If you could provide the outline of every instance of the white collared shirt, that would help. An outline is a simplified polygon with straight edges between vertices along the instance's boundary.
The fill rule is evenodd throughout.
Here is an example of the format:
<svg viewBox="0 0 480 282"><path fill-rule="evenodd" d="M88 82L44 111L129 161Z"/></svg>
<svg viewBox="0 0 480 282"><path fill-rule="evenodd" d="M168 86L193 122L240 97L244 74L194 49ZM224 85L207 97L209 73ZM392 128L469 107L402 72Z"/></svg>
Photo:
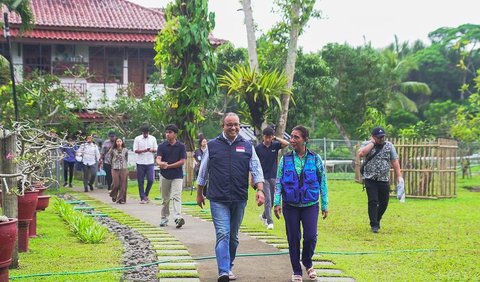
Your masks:
<svg viewBox="0 0 480 282"><path fill-rule="evenodd" d="M100 153L98 147L95 143L91 142L93 143L83 143L77 153L82 156L82 160L83 164L91 166L98 162L100 159Z"/></svg>
<svg viewBox="0 0 480 282"><path fill-rule="evenodd" d="M143 134L138 136L134 139L133 149L134 153L137 150L143 150L149 148L153 151L151 152L137 153L137 159L136 163L145 165L154 164L156 153L157 147L158 147L156 138L152 135L148 135L146 139L143 135Z"/></svg>

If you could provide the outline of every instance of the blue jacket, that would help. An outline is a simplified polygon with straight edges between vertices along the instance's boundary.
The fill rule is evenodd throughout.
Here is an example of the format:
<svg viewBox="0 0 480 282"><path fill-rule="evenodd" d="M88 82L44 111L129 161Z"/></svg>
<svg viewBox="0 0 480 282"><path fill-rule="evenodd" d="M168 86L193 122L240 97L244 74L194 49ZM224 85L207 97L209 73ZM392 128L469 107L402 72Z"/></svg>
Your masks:
<svg viewBox="0 0 480 282"><path fill-rule="evenodd" d="M283 187L282 196L284 203L296 205L303 205L318 202L319 198L321 178L320 174L317 170L316 163L316 155L308 150L307 153L307 158L302 171L301 175L298 175L295 169L294 158L292 152L284 156L283 175L280 181Z"/></svg>
<svg viewBox="0 0 480 282"><path fill-rule="evenodd" d="M248 198L248 182L250 166L250 160L252 157L252 144L240 136L230 145L226 139L221 134L218 137L208 142L208 179L207 198L214 201L224 202L229 201L246 201Z"/></svg>

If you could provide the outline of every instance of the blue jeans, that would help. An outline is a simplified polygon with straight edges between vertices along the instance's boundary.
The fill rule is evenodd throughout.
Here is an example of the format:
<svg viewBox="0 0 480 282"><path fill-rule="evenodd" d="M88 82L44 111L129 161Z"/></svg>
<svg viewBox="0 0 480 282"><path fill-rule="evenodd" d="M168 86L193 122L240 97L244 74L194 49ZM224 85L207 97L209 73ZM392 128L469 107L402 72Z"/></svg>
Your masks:
<svg viewBox="0 0 480 282"><path fill-rule="evenodd" d="M139 191L139 195L141 200L145 200L148 196L154 181L154 164L142 165L144 164L137 164L137 178ZM144 179L146 175L147 181L146 190L144 190Z"/></svg>
<svg viewBox="0 0 480 282"><path fill-rule="evenodd" d="M213 221L216 233L216 241L215 250L219 275L228 274L231 269L232 269L234 260L236 255L236 251L239 243L238 236L239 229L242 222L246 204L246 201L230 202L220 202L210 201L210 207Z"/></svg>

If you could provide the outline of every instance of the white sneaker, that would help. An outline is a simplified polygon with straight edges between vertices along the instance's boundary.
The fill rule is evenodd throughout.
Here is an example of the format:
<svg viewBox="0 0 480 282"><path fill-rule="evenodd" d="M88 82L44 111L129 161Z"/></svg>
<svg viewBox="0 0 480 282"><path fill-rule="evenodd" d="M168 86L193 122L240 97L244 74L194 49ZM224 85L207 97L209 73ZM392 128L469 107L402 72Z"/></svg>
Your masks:
<svg viewBox="0 0 480 282"><path fill-rule="evenodd" d="M267 225L267 219L263 218L262 214L260 214L259 217L263 224L263 225Z"/></svg>
<svg viewBox="0 0 480 282"><path fill-rule="evenodd" d="M267 227L267 229L272 230L274 229L274 225L272 224L268 224Z"/></svg>

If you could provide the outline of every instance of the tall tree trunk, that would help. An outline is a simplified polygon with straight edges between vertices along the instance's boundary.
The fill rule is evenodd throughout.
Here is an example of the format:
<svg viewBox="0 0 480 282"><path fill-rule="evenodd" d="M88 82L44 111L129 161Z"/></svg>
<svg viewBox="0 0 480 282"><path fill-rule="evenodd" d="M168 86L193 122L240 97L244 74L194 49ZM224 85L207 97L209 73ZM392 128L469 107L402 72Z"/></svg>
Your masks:
<svg viewBox="0 0 480 282"><path fill-rule="evenodd" d="M339 131L345 142L350 152L352 159L356 158L355 157L355 151L347 133L342 123L338 120L336 116L332 116L332 120Z"/></svg>
<svg viewBox="0 0 480 282"><path fill-rule="evenodd" d="M251 0L241 0L245 17L244 22L246 26L247 38L248 47L249 65L252 70L259 72L259 66L256 46L256 42L255 29L252 9L251 6Z"/></svg>
<svg viewBox="0 0 480 282"><path fill-rule="evenodd" d="M5 130L0 130L0 152L1 156L0 167L0 173L5 174L12 174L17 173L17 168L13 158L6 156L14 156L16 153L16 135L9 132ZM11 192L12 190L17 189L17 183L16 178L9 177L11 178L6 178L6 182L11 193L6 193L6 186L5 188L2 182L2 191L3 201L2 206L4 215L10 218L18 218L18 208L17 195ZM10 268L18 268L18 238L17 238L14 250L12 256L12 260Z"/></svg>
<svg viewBox="0 0 480 282"><path fill-rule="evenodd" d="M288 78L287 85L287 89L292 89L294 77L296 60L297 58L297 45L301 27L297 19L299 18L300 12L300 3L296 0L292 5L292 19L291 21L292 25L290 31L289 40L289 44L286 63L285 68L285 72ZM282 104L281 113L278 120L277 125L276 132L276 136L282 137L284 132L285 132L288 115L290 96L289 94L282 94Z"/></svg>

